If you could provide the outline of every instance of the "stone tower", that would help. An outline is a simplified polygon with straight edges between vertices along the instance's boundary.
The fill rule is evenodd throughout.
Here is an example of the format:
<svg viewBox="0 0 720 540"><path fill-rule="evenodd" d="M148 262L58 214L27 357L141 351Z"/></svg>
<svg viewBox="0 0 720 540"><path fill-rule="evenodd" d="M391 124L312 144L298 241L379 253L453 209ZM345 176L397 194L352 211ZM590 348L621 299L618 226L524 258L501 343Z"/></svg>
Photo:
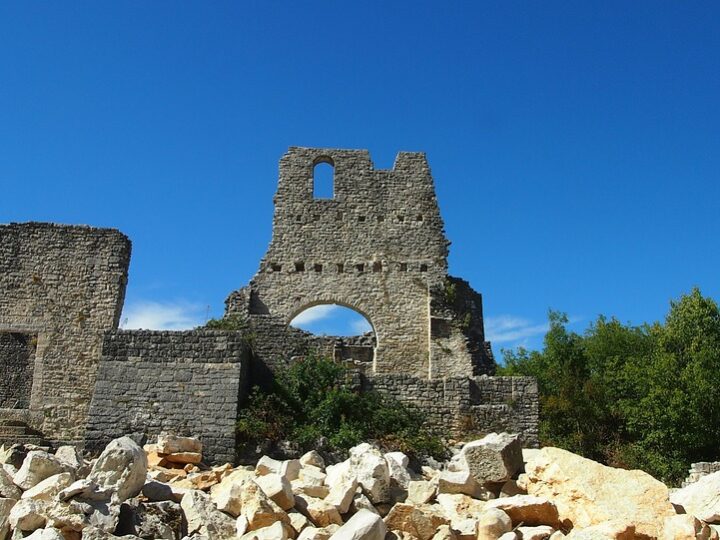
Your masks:
<svg viewBox="0 0 720 540"><path fill-rule="evenodd" d="M375 170L368 151L291 147L280 161L278 189L276 194L272 241L257 273L247 287L231 295L227 302L227 313L241 313L251 318L271 316L287 324L300 312L318 304L337 304L351 308L365 316L372 326L376 338L372 373L403 373L429 378L451 375L470 375L492 371L493 362L484 340L481 296L470 289L467 283L447 276L448 241L445 236L430 170L424 153L400 152L391 170ZM331 164L334 173L332 198L314 198L315 167L322 163Z"/></svg>

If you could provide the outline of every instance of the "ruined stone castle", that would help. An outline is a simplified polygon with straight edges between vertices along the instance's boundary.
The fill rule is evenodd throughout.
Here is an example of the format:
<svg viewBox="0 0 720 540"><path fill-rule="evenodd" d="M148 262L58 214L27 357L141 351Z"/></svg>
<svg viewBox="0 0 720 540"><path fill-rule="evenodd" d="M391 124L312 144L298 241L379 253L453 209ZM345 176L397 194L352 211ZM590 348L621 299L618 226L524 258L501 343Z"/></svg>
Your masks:
<svg viewBox="0 0 720 540"><path fill-rule="evenodd" d="M424 153L399 153L391 170L375 170L367 151L293 147L281 158L271 244L250 284L228 295L225 315L238 322L240 330L227 331L202 328L180 332L118 329L128 275L131 247L129 239L117 230L41 223L8 224L0 227L0 438L69 442L92 449L125 432L143 432L152 436L164 430L202 437L208 456L216 460L233 460L235 444L234 423L250 386L267 384L277 369L314 350L329 355L357 370L362 387L376 389L425 410L431 424L449 434L503 430L520 431L527 445L537 444L538 403L536 382L531 378L495 377L491 348L485 340L481 297L467 282L447 275L448 246L429 168ZM338 304L358 311L371 323L372 333L354 338L317 337L288 325L303 310L321 304ZM333 167L333 197L314 197L315 167L326 163Z"/></svg>

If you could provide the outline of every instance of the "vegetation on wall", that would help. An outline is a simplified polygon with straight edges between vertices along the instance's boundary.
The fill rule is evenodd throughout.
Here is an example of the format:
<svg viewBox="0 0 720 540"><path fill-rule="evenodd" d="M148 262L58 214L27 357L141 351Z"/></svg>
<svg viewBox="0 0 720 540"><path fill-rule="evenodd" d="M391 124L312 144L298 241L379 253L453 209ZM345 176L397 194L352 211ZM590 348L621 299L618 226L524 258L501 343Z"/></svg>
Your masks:
<svg viewBox="0 0 720 540"><path fill-rule="evenodd" d="M249 443L289 441L306 450L317 448L319 439L325 438L328 450L345 450L362 442L375 441L387 449L398 450L417 456L445 457L445 449L440 439L424 427L424 418L418 411L409 408L395 400L372 391L361 392L352 386L350 374L342 365L330 359L318 356L310 356L293 363L287 370L277 374L274 389L265 392L256 387L251 393L248 404L240 413L237 429L240 444Z"/></svg>
<svg viewBox="0 0 720 540"><path fill-rule="evenodd" d="M543 351L503 351L505 366L499 369L498 375L531 375L537 377L541 396L540 444L558 446L614 466L642 469L663 480L676 483L684 477L691 462L720 460L720 402L717 398L717 387L720 380L720 312L717 303L695 289L672 304L664 322L634 326L600 316L582 335L569 331L567 316L556 312L549 313L550 328L545 337Z"/></svg>

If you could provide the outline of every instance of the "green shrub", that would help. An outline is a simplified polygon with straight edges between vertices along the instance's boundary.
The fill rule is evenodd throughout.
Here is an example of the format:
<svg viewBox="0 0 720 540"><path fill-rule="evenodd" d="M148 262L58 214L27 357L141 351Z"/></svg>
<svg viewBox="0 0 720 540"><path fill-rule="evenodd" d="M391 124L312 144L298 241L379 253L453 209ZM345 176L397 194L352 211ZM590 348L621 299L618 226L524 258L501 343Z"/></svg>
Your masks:
<svg viewBox="0 0 720 540"><path fill-rule="evenodd" d="M250 395L247 405L240 413L237 430L241 443L275 442L286 439L304 450L313 449L322 436L326 439L331 450L346 450L362 442L375 441L386 449L397 450L416 456L446 457L446 450L440 439L425 428L423 415L395 400L373 391L360 392L352 388L348 371L340 364L329 359L313 355L296 362L286 370L278 374L273 388L265 393L256 387Z"/></svg>

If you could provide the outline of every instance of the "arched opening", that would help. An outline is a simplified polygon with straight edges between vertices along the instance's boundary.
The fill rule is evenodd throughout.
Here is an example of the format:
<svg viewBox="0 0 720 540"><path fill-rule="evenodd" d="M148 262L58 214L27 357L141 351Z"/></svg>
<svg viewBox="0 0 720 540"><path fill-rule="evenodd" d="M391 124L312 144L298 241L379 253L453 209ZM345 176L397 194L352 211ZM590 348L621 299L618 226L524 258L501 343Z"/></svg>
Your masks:
<svg viewBox="0 0 720 540"><path fill-rule="evenodd" d="M321 303L308 306L294 316L289 325L314 335L316 339L320 341L323 348L332 352L333 356L336 360L357 362L371 365L374 360L375 351L377 344L377 337L372 324L362 313L350 307L334 303Z"/></svg>
<svg viewBox="0 0 720 540"><path fill-rule="evenodd" d="M321 158L316 161L313 170L313 197L317 199L330 199L334 198L334 164L330 158Z"/></svg>

